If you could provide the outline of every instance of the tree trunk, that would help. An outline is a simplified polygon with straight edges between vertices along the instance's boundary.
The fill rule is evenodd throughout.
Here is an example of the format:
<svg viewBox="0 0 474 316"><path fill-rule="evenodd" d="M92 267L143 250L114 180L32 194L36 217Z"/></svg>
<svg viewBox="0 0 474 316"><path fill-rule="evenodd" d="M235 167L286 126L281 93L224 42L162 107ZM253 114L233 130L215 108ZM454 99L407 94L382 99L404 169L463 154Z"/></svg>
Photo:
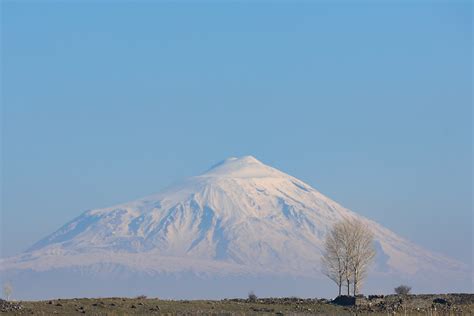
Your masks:
<svg viewBox="0 0 474 316"><path fill-rule="evenodd" d="M339 291L338 295L340 296L341 295L342 285L343 282L342 277L339 277L338 289Z"/></svg>
<svg viewBox="0 0 474 316"><path fill-rule="evenodd" d="M357 278L356 274L357 276L357 271L354 271L353 289L353 295L356 296L357 292L357 288L358 282Z"/></svg>

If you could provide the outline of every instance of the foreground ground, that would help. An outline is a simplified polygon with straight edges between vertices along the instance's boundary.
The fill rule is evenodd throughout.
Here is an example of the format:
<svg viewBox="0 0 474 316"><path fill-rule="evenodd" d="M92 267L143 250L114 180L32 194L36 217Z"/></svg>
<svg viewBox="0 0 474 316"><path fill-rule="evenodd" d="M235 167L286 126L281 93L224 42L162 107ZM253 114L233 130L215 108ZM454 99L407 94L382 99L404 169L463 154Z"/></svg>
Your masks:
<svg viewBox="0 0 474 316"><path fill-rule="evenodd" d="M355 303L350 299L346 297L332 302L324 299L274 298L269 298L252 300L242 299L228 299L217 301L206 300L180 301L163 300L143 297L133 298L62 299L46 301L26 301L12 302L0 301L0 313L7 315L144 315L249 315L255 314L278 315L385 315L389 314L410 315L474 315L474 294L446 294L442 295L374 296L367 298L359 297ZM345 306L337 304L350 304Z"/></svg>

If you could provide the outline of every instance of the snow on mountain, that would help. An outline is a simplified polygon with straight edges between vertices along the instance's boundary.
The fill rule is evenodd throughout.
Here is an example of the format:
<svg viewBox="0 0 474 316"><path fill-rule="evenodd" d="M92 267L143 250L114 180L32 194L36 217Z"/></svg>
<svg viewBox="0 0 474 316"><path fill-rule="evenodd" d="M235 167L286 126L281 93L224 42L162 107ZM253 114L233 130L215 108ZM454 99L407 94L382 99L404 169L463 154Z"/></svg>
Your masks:
<svg viewBox="0 0 474 316"><path fill-rule="evenodd" d="M186 273L210 277L223 276L286 276L296 278L322 278L320 260L325 234L335 222L345 218L357 218L365 222L374 233L377 255L372 274L386 279L391 277L400 280L424 279L425 288L429 288L431 276L441 273L454 282L469 278L468 267L464 264L420 248L371 220L362 217L331 200L304 182L262 163L253 157L247 156L239 158L230 158L214 166L202 175L190 178L177 185L152 196L107 208L89 210L34 245L23 254L0 261L0 272L15 271L14 275L21 275L23 270L31 274L57 270L78 269L94 274L103 275L120 267L121 271L144 273L151 278L158 278L163 275Z"/></svg>

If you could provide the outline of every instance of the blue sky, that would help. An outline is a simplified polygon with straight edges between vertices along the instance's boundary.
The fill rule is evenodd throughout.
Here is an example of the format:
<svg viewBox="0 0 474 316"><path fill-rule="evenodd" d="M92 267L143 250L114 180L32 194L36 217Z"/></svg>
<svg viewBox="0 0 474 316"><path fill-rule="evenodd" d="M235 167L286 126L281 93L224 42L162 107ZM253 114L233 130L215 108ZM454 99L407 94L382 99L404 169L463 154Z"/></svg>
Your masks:
<svg viewBox="0 0 474 316"><path fill-rule="evenodd" d="M185 177L198 174L218 161L230 156L253 155L262 161L303 180L343 205L377 221L405 237L425 247L467 262L472 258L472 10L471 2L395 1L377 5L373 2L261 2L254 4L247 2L103 2L48 2L36 3L3 1L2 9L2 256L15 255L86 209L109 206L153 193Z"/></svg>

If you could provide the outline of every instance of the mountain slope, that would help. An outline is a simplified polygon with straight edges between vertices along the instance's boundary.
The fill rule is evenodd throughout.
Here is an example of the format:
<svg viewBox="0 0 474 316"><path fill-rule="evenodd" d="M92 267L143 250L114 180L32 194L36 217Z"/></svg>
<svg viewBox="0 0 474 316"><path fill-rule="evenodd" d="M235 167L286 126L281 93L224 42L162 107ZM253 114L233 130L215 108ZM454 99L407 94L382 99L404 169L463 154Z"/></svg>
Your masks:
<svg viewBox="0 0 474 316"><path fill-rule="evenodd" d="M271 167L267 166L250 156L239 158L230 158L216 165L202 175L191 178L158 194L135 201L103 209L89 210L34 245L25 253L13 258L3 260L0 268L4 271L26 271L43 272L58 269L86 269L93 274L102 274L114 271L120 275L143 273L152 277L168 274L190 273L209 276L260 276L269 275L308 278L320 278L320 258L325 234L335 222L345 218L358 218L366 223L374 233L377 253L373 274L386 278L390 275L408 279L419 277L429 280L431 274L442 273L452 279L463 279L469 272L465 265L440 255L431 253L400 237L376 223L360 216L334 202L303 182Z"/></svg>

